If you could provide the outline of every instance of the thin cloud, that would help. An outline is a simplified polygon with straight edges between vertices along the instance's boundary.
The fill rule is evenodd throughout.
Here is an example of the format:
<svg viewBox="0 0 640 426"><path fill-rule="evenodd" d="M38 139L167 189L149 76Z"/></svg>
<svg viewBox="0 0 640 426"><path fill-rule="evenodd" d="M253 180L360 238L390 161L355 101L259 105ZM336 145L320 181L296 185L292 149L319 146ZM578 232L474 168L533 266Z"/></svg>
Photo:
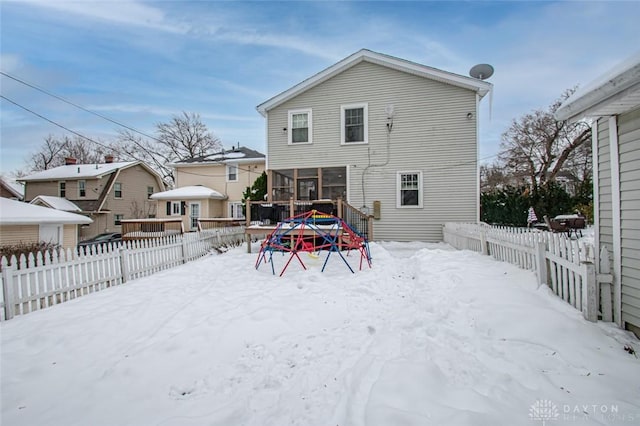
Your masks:
<svg viewBox="0 0 640 426"><path fill-rule="evenodd" d="M82 16L86 18L96 19L118 25L122 25L142 27L173 33L184 33L188 30L187 26L168 22L165 13L160 9L135 1L107 1L95 0L73 1L31 0L23 0L23 3L43 8L54 9L61 12Z"/></svg>

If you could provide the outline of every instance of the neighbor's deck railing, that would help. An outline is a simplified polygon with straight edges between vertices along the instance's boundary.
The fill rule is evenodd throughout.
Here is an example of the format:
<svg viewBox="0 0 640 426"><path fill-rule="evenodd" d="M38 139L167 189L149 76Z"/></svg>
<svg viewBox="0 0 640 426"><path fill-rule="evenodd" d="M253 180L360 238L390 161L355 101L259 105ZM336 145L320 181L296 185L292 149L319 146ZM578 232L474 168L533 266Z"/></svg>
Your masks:
<svg viewBox="0 0 640 426"><path fill-rule="evenodd" d="M524 269L536 272L539 284L548 285L554 293L583 313L586 319L596 322L599 314L604 321L612 321L611 285L613 280L610 273L608 252L603 248L598 260L600 273L596 275L595 260L596 254L593 247L572 239L565 235L524 228L494 227L482 224L446 223L443 229L444 241L459 249L467 249L489 255L500 261L505 261Z"/></svg>
<svg viewBox="0 0 640 426"><path fill-rule="evenodd" d="M85 250L66 250L32 253L27 256L1 258L0 320L10 319L16 315L24 314L42 309L139 278L200 258L213 249L229 245L240 245L244 240L244 227L227 227L220 229L174 235L160 238L128 241L117 244L111 243L104 246L92 246Z"/></svg>
<svg viewBox="0 0 640 426"><path fill-rule="evenodd" d="M184 230L182 219L178 218L167 218L163 219L155 218L150 218L146 219L129 219L121 221L121 229L122 239L126 241L131 240L150 239L172 235L183 234Z"/></svg>

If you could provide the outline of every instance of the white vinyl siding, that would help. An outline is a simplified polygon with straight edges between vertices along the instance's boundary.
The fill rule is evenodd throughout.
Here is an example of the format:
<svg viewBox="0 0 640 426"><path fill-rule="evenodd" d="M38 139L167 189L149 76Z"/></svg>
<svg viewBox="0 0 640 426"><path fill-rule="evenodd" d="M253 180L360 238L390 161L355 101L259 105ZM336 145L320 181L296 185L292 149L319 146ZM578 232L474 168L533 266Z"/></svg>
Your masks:
<svg viewBox="0 0 640 426"><path fill-rule="evenodd" d="M622 320L640 328L640 108L636 110L619 116L618 121L620 172L621 237L621 300Z"/></svg>
<svg viewBox="0 0 640 426"><path fill-rule="evenodd" d="M269 111L267 125L269 169L280 170L319 167L347 167L347 202L359 208L364 202L371 209L373 201L381 201L381 218L373 222L375 240L426 241L442 241L442 224L447 221L476 221L478 201L477 184L477 166L476 121L467 119L469 111L476 117L476 94L472 91L367 62L361 62ZM368 111L368 144L341 145L341 121L340 106L366 103ZM424 182L430 182L423 190L424 209L396 209L396 172L406 170L421 171ZM286 134L282 131L290 110L313 107L313 145L288 145ZM388 135L386 106L394 104L394 123L392 131ZM365 170L365 197L363 201L362 181ZM367 167L371 164L385 167Z"/></svg>
<svg viewBox="0 0 640 426"><path fill-rule="evenodd" d="M297 109L288 111L288 144L311 144L313 131L312 130L312 109Z"/></svg>

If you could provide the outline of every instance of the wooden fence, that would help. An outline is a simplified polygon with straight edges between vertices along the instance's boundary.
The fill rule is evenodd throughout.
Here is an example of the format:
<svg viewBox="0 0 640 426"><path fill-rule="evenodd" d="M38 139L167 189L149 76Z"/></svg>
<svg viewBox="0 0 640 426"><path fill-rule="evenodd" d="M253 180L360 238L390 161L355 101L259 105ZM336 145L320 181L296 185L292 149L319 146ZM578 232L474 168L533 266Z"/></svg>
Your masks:
<svg viewBox="0 0 640 426"><path fill-rule="evenodd" d="M515 265L521 268L536 272L539 285L548 285L554 293L583 313L584 317L590 321L597 321L598 317L606 321L612 321L611 285L610 262L607 250L603 248L598 257L600 274L596 274L595 261L596 254L593 247L572 239L565 235L524 228L494 227L482 224L446 223L443 230L445 241L456 248L475 251Z"/></svg>
<svg viewBox="0 0 640 426"><path fill-rule="evenodd" d="M69 249L60 251L31 253L27 256L1 258L0 320L8 320L17 315L28 313L71 300L78 297L114 286L192 261L205 255L212 249L230 245L238 245L244 241L244 227L228 227L154 239L139 240L101 246L93 246L84 252Z"/></svg>

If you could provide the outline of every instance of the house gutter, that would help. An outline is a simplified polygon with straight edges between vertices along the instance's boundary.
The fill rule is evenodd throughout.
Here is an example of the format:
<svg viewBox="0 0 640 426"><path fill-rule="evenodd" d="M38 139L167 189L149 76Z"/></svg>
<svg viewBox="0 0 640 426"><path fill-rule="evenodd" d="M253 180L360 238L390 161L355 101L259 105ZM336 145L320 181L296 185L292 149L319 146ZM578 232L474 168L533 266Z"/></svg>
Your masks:
<svg viewBox="0 0 640 426"><path fill-rule="evenodd" d="M628 60L616 69L597 79L592 83L577 91L564 102L558 109L555 114L556 119L560 121L568 120L574 122L586 116L598 116L603 115L598 112L599 108L604 106L624 97L632 92L640 89L640 54L638 54Z"/></svg>

